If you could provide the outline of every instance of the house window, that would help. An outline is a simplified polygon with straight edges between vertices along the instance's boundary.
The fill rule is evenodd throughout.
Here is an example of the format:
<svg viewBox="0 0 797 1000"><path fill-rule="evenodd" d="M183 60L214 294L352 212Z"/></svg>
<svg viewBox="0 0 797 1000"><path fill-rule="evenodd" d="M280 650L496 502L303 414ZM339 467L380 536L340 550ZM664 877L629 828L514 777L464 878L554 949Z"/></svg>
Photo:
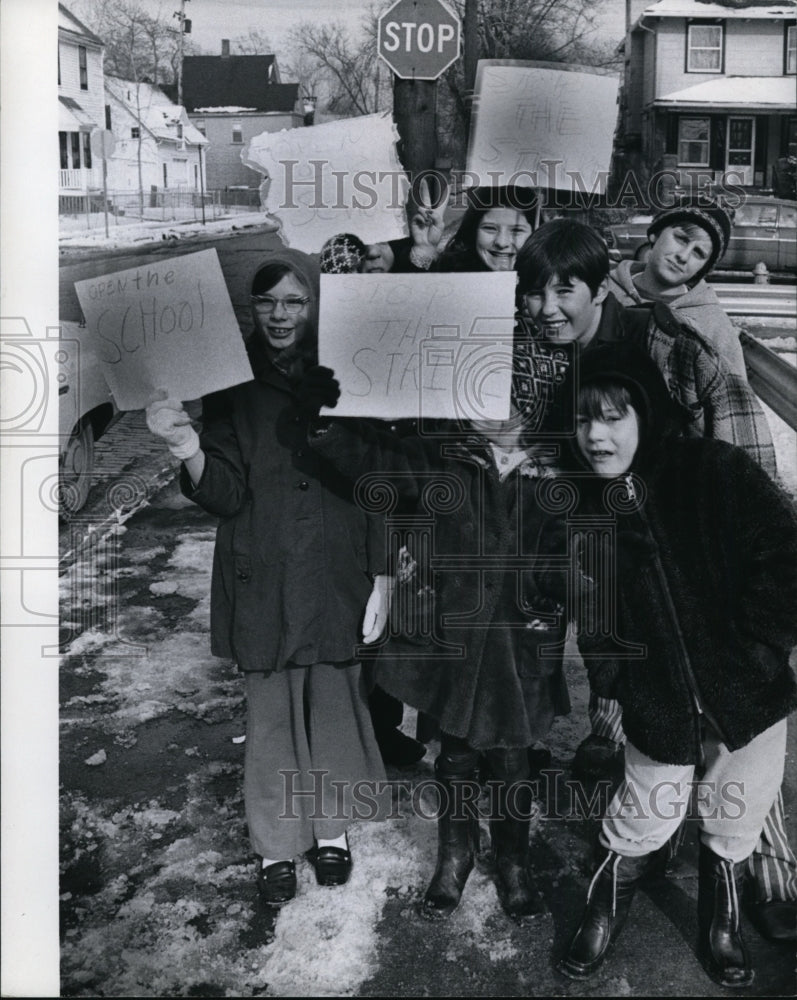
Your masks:
<svg viewBox="0 0 797 1000"><path fill-rule="evenodd" d="M240 122L234 122L232 125L232 144L243 144L243 139L242 126Z"/></svg>
<svg viewBox="0 0 797 1000"><path fill-rule="evenodd" d="M91 148L90 139L90 135L87 133L82 133L83 161L86 168L91 170L92 164Z"/></svg>
<svg viewBox="0 0 797 1000"><path fill-rule="evenodd" d="M87 52L86 46L78 46L79 62L79 70L80 88L83 90L88 90Z"/></svg>
<svg viewBox="0 0 797 1000"><path fill-rule="evenodd" d="M76 132L70 133L71 141L72 165L73 169L80 169L81 165L80 140L80 133Z"/></svg>
<svg viewBox="0 0 797 1000"><path fill-rule="evenodd" d="M67 135L66 131L59 131L60 166L63 171L69 168L68 156Z"/></svg>
<svg viewBox="0 0 797 1000"><path fill-rule="evenodd" d="M131 126L131 139L140 139L140 127L136 126Z"/></svg>
<svg viewBox="0 0 797 1000"><path fill-rule="evenodd" d="M58 45L58 49L57 72L57 80L59 87L61 84L61 77L60 54L60 45Z"/></svg>
<svg viewBox="0 0 797 1000"><path fill-rule="evenodd" d="M184 137L184 128L182 124L177 124L176 130L177 132L177 138L181 141Z"/></svg>
<svg viewBox="0 0 797 1000"><path fill-rule="evenodd" d="M793 74L797 73L797 24L786 25L785 48L785 59L784 74Z"/></svg>
<svg viewBox="0 0 797 1000"><path fill-rule="evenodd" d="M706 118L687 117L681 116L678 123L678 166L709 166L710 144L710 120Z"/></svg>
<svg viewBox="0 0 797 1000"><path fill-rule="evenodd" d="M111 107L109 104L105 104L105 128L110 131L112 130L112 126Z"/></svg>
<svg viewBox="0 0 797 1000"><path fill-rule="evenodd" d="M163 166L163 185L164 189L168 189L168 176L167 165L164 161Z"/></svg>
<svg viewBox="0 0 797 1000"><path fill-rule="evenodd" d="M724 26L720 24L693 23L688 25L687 38L687 60L686 71L697 73L721 73L723 69L723 56Z"/></svg>
<svg viewBox="0 0 797 1000"><path fill-rule="evenodd" d="M188 183L188 163L187 159L177 159L177 158L172 161L173 174L173 181L179 185Z"/></svg>

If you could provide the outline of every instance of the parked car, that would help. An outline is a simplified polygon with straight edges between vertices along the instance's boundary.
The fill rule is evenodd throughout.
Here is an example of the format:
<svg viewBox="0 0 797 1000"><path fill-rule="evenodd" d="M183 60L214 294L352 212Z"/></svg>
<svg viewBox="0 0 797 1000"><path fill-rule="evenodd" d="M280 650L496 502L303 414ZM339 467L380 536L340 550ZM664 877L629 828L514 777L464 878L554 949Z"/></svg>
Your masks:
<svg viewBox="0 0 797 1000"><path fill-rule="evenodd" d="M797 202L763 196L748 196L736 212L728 248L718 267L724 271L733 270L752 271L758 262L763 262L769 271L775 273L797 273ZM647 229L654 217L651 213L635 215L625 222L608 225L603 231L612 258L616 263L623 259L644 260L648 252Z"/></svg>
<svg viewBox="0 0 797 1000"><path fill-rule="evenodd" d="M85 505L91 485L94 462L94 444L120 415L95 354L89 344L86 328L74 321L61 321L61 345L63 358L59 381L59 422L60 434L59 473L62 512L66 517L75 514Z"/></svg>

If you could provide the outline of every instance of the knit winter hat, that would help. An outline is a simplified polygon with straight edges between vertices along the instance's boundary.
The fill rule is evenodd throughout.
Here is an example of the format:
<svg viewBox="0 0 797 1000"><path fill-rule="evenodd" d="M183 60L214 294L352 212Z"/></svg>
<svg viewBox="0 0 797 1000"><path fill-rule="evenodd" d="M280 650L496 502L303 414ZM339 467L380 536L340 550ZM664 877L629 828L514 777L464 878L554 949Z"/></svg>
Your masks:
<svg viewBox="0 0 797 1000"><path fill-rule="evenodd" d="M366 253L366 246L356 235L345 233L334 236L327 240L320 253L320 269L323 274L338 274L357 273Z"/></svg>
<svg viewBox="0 0 797 1000"><path fill-rule="evenodd" d="M717 203L707 203L705 198L684 200L678 204L659 213L654 219L647 231L648 237L657 234L667 227L683 224L697 225L708 234L712 242L712 254L705 264L691 281L696 283L716 265L725 253L731 233L733 215L732 211Z"/></svg>

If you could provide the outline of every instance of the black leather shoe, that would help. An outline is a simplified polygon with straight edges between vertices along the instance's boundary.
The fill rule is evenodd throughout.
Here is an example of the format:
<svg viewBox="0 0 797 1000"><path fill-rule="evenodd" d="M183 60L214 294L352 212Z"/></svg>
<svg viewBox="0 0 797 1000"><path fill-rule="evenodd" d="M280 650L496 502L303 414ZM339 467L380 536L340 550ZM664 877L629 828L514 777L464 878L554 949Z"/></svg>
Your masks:
<svg viewBox="0 0 797 1000"><path fill-rule="evenodd" d="M261 866L258 872L258 888L261 900L271 905L280 905L294 898L297 886L294 861L280 861L265 867Z"/></svg>
<svg viewBox="0 0 797 1000"><path fill-rule="evenodd" d="M352 868L352 859L350 850L332 846L314 847L311 853L311 858L315 871L317 883L322 886L339 886L344 884L348 881Z"/></svg>
<svg viewBox="0 0 797 1000"><path fill-rule="evenodd" d="M427 748L425 744L408 736L399 729L394 728L381 733L377 733L377 741L384 764L399 767L409 767L419 762L426 755Z"/></svg>
<svg viewBox="0 0 797 1000"><path fill-rule="evenodd" d="M745 905L745 912L760 934L768 940L775 942L797 942L797 902L785 900L773 900L771 901L750 902Z"/></svg>

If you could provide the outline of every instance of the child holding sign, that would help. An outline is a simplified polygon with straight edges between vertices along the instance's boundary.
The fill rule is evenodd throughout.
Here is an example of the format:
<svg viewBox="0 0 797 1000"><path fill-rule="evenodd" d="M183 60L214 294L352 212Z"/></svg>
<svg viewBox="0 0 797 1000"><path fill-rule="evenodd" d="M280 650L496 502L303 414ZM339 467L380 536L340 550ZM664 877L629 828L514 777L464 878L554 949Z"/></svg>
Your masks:
<svg viewBox="0 0 797 1000"><path fill-rule="evenodd" d="M183 463L181 482L185 495L219 518L211 590L211 645L214 655L235 659L246 680L247 728L244 787L247 822L253 846L261 859L257 875L261 897L268 904L281 904L296 893L295 856L310 849L318 884L332 886L347 882L352 864L346 830L352 811L351 794L356 782L380 780L385 775L371 724L360 665L353 656L361 625L365 643L377 637L384 623L383 534L353 502L348 484L305 445L307 418L293 391L316 350L317 277L302 254L270 260L257 270L250 290L254 333L247 345L254 375L251 381L204 398L202 436L197 436L180 402L161 397L147 407L148 425ZM344 803L335 794L343 788Z"/></svg>
<svg viewBox="0 0 797 1000"><path fill-rule="evenodd" d="M312 447L352 482L371 472L360 485L361 502L391 498L403 511L410 505L427 527L428 544L423 563L430 571L426 623L410 636L400 623L382 650L375 668L375 680L385 691L429 716L441 727L441 750L434 767L440 796L437 867L421 906L421 915L431 919L449 916L459 903L478 845L479 758L489 766L490 830L496 865L496 888L504 912L522 924L547 911L529 872L530 820L536 809L529 774L528 748L547 734L555 715L570 711L561 662L566 625L563 607L539 592L536 581L547 471L531 457L521 420L502 421L484 421L462 430L452 421L447 443L420 434L404 436L365 420L332 420L310 438ZM339 386L330 369L319 367L307 373L297 391L309 411L337 402ZM401 520L417 537L419 524Z"/></svg>

